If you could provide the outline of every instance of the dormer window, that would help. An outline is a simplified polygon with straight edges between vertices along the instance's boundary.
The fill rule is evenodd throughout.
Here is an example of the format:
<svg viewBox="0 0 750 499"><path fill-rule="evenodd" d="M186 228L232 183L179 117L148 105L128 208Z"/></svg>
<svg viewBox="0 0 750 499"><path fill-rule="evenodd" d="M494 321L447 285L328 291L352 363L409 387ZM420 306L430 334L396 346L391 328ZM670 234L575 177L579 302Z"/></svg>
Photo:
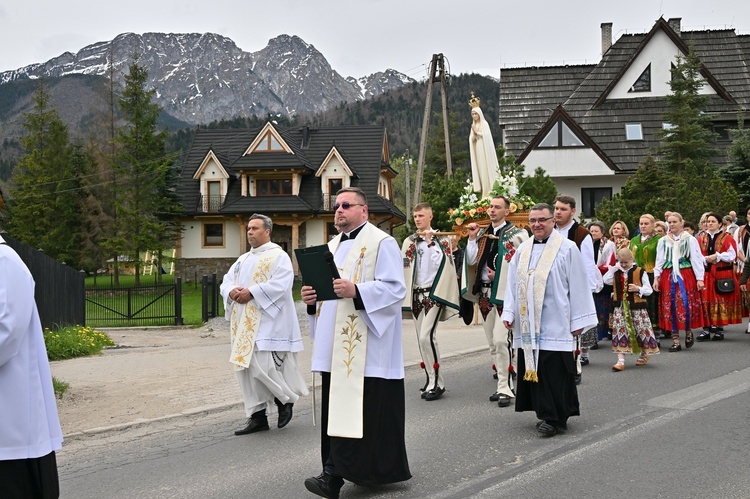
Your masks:
<svg viewBox="0 0 750 499"><path fill-rule="evenodd" d="M269 132L259 143L253 152L285 152L285 150L275 137Z"/></svg>
<svg viewBox="0 0 750 499"><path fill-rule="evenodd" d="M256 196L285 196L293 194L292 183L292 179L258 179L256 182Z"/></svg>
<svg viewBox="0 0 750 499"><path fill-rule="evenodd" d="M645 70L644 70L630 89L629 92L651 92L651 64L649 63Z"/></svg>
<svg viewBox="0 0 750 499"><path fill-rule="evenodd" d="M543 148L578 147L584 147L583 143L563 119L558 119L544 138L540 143L538 147Z"/></svg>

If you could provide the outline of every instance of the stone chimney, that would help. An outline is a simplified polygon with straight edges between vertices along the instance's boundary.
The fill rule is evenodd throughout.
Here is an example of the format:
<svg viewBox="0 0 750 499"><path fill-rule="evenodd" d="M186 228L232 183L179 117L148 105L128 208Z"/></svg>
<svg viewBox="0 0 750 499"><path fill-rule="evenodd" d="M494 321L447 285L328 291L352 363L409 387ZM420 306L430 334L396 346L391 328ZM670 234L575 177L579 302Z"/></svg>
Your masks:
<svg viewBox="0 0 750 499"><path fill-rule="evenodd" d="M667 21L669 25L672 29L678 36L681 35L681 18L671 18Z"/></svg>
<svg viewBox="0 0 750 499"><path fill-rule="evenodd" d="M612 45L612 29L613 23L609 22L610 23L601 23L601 42L602 56L606 53Z"/></svg>

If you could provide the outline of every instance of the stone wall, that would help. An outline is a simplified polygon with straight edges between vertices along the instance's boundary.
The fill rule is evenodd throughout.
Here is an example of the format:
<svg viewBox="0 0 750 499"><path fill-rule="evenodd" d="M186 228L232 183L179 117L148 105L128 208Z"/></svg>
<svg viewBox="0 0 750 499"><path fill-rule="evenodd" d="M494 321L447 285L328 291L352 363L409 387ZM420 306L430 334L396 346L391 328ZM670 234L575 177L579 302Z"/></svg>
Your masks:
<svg viewBox="0 0 750 499"><path fill-rule="evenodd" d="M183 279L183 284L189 283L200 282L203 275L211 276L212 273L216 273L219 280L221 280L231 266L237 259L230 256L230 258L191 258L185 259L181 258L175 260L175 275Z"/></svg>

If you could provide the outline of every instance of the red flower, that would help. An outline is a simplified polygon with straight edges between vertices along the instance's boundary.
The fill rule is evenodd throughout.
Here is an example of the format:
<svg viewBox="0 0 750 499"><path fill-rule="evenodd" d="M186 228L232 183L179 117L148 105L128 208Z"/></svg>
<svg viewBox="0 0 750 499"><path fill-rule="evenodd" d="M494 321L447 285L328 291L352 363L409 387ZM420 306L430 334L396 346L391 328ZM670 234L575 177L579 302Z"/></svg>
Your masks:
<svg viewBox="0 0 750 499"><path fill-rule="evenodd" d="M482 206L476 208L477 213L479 214L483 213L484 210Z"/></svg>
<svg viewBox="0 0 750 499"><path fill-rule="evenodd" d="M580 350L578 349L575 350L575 354L576 356L580 355Z"/></svg>
<svg viewBox="0 0 750 499"><path fill-rule="evenodd" d="M497 370L496 366L494 363L492 366L492 370L496 372Z"/></svg>
<svg viewBox="0 0 750 499"><path fill-rule="evenodd" d="M513 365L509 365L508 367L508 371L511 373L515 372L514 371L514 369Z"/></svg>
<svg viewBox="0 0 750 499"><path fill-rule="evenodd" d="M424 362L420 362L420 366L422 369L426 369L424 368L426 367Z"/></svg>
<svg viewBox="0 0 750 499"><path fill-rule="evenodd" d="M439 368L440 366L441 365L437 362L433 364L433 368L436 372Z"/></svg>

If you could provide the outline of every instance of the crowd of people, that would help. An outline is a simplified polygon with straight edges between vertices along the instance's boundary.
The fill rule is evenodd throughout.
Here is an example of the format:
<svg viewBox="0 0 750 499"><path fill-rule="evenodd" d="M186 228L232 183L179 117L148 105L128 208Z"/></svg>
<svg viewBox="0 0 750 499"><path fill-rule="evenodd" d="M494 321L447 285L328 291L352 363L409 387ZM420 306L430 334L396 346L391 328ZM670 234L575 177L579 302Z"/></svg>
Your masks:
<svg viewBox="0 0 750 499"><path fill-rule="evenodd" d="M604 289L594 295L598 317L597 340L610 339L612 351L618 355L613 371L621 371L625 369L624 354L640 354L634 364L641 366L647 363L650 356L659 352L659 339L672 339L668 352L680 352L684 347L690 349L695 342L724 340L724 326L742 323L750 310L746 282L742 280L750 237L747 224L750 220L750 207L746 211L747 222L739 226L735 212L725 215L709 212L702 215L697 226L683 219L680 213L667 211L662 222L649 213L640 217L636 235L628 240L628 228L623 221L615 221L607 232L602 222L592 221L588 227L595 242L595 263L604 276ZM750 335L750 323L745 333Z"/></svg>
<svg viewBox="0 0 750 499"><path fill-rule="evenodd" d="M322 375L321 440L321 473L304 481L306 489L319 497L337 497L346 480L362 485L380 485L411 478L405 444L405 400L401 310L411 312L425 375L420 397L427 402L441 399L447 388L436 335L440 322L454 315L481 314L497 386L489 399L500 407L514 405L517 412L534 411L538 419L536 430L547 437L566 431L569 418L580 414L577 387L591 352L607 339L616 358L612 371L624 371L628 354L636 357L635 366L643 366L661 350L660 339L672 338L669 353L692 347L695 341L722 341L727 325L740 323L748 315L747 284L750 266L745 264L750 235L747 224L739 226L733 214L705 213L694 234L678 212L667 212L662 221L649 214L642 215L631 239L629 226L619 219L607 227L597 220L585 227L575 220L576 202L572 196L558 195L554 206L542 203L530 207L527 233L506 220L512 204L506 196L493 196L488 210L489 225L468 224L467 248L458 251L454 240L432 228L433 210L426 202L413 207L416 232L405 239L399 252L395 239L368 222L367 198L360 189L349 187L337 192L334 221L339 232L323 249L321 267L331 270L332 290L302 286L302 301L306 304L313 343L312 370ZM239 258L226 275L221 289L231 327L231 362L237 373L248 419L237 435L269 430L267 410L277 408L279 429L290 423L295 402L307 392L295 357L302 347L296 314L283 312L291 307L292 268L289 256L270 240L273 223L266 215L252 215L247 226L251 250Z"/></svg>

